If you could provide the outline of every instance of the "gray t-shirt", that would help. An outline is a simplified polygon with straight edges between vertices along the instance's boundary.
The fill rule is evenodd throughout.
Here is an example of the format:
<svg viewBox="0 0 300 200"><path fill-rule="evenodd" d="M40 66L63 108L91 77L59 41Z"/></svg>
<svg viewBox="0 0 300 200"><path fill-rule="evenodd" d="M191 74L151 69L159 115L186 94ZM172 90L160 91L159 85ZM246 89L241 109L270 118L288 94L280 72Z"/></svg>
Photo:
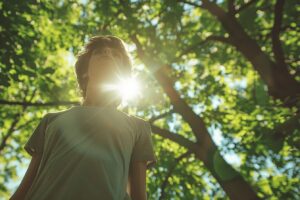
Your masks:
<svg viewBox="0 0 300 200"><path fill-rule="evenodd" d="M35 153L42 155L41 162L38 169L37 174L29 190L26 195L25 200L97 200L131 200L126 191L128 177L129 165L131 160L148 160L147 169L151 168L158 162L153 147L150 124L141 118L129 115L116 109L107 107L87 106L74 106L64 111L47 113L42 119L23 148L31 155Z"/></svg>

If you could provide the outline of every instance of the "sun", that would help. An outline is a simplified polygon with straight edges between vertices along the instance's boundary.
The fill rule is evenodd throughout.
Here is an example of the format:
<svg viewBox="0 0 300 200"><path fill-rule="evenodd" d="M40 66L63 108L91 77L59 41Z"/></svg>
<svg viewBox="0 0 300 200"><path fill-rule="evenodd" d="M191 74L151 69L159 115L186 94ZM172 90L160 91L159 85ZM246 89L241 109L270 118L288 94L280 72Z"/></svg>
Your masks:
<svg viewBox="0 0 300 200"><path fill-rule="evenodd" d="M132 100L132 99L136 98L139 92L139 85L136 79L134 78L128 78L130 79L121 80L117 85L117 89L120 95L122 96L123 100L128 101Z"/></svg>
<svg viewBox="0 0 300 200"><path fill-rule="evenodd" d="M131 77L129 78L124 78L126 79L120 78L119 77L119 81L117 83L109 84L102 84L101 87L103 90L108 91L115 91L119 95L122 97L122 101L127 102L128 102L135 99L138 96L140 87L138 81L135 77Z"/></svg>

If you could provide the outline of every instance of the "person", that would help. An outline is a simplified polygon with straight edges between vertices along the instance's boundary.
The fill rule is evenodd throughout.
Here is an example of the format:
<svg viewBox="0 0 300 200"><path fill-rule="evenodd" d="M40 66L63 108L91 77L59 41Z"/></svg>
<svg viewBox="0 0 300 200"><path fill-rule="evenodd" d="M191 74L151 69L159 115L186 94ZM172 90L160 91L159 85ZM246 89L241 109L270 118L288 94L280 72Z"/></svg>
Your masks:
<svg viewBox="0 0 300 200"><path fill-rule="evenodd" d="M105 82L114 81L120 76L129 76L131 72L132 62L122 39L112 35L98 35L90 38L83 50L78 53L75 69L78 84L82 97L81 104L56 112L49 112L45 114L23 148L33 157L19 187L10 199L15 200L23 199L28 200L116 200L147 200L146 183L146 170L151 168L158 162L154 150L151 135L151 127L149 122L139 117L127 114L117 109L122 99L115 92L103 90L98 86Z"/></svg>

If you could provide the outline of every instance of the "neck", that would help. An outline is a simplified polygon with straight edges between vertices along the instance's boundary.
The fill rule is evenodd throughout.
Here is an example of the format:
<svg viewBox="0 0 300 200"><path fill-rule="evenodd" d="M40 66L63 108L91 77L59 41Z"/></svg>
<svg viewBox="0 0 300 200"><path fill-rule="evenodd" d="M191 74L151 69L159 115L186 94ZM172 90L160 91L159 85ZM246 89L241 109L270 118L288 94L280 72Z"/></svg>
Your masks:
<svg viewBox="0 0 300 200"><path fill-rule="evenodd" d="M87 91L87 94L82 104L84 106L91 106L108 107L117 107L112 100L113 98L108 95L110 94L100 95L101 94L96 95L95 93L88 93Z"/></svg>
<svg viewBox="0 0 300 200"><path fill-rule="evenodd" d="M84 100L82 104L84 106L92 106L111 107L117 107L116 102L116 96L115 92L111 91L112 92L105 91L107 92L100 91L95 85L97 84L91 84L87 86L86 94Z"/></svg>
<svg viewBox="0 0 300 200"><path fill-rule="evenodd" d="M105 100L105 98L92 98L86 97L83 102L82 105L85 106L96 106L103 107L101 106L108 107L115 107L113 103L110 101Z"/></svg>

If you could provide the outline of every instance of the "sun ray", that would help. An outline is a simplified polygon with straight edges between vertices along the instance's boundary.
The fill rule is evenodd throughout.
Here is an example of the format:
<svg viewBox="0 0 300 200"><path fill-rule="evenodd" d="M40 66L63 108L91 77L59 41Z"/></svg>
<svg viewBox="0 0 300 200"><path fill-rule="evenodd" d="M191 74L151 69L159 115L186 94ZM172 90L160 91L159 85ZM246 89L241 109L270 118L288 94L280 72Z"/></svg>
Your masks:
<svg viewBox="0 0 300 200"><path fill-rule="evenodd" d="M118 94L116 95L120 95L122 99L122 101L127 102L135 99L140 93L139 88L140 90L138 80L134 77L127 78L123 78L119 77L119 79L117 83L109 83L101 84L100 87L102 91L114 91Z"/></svg>

